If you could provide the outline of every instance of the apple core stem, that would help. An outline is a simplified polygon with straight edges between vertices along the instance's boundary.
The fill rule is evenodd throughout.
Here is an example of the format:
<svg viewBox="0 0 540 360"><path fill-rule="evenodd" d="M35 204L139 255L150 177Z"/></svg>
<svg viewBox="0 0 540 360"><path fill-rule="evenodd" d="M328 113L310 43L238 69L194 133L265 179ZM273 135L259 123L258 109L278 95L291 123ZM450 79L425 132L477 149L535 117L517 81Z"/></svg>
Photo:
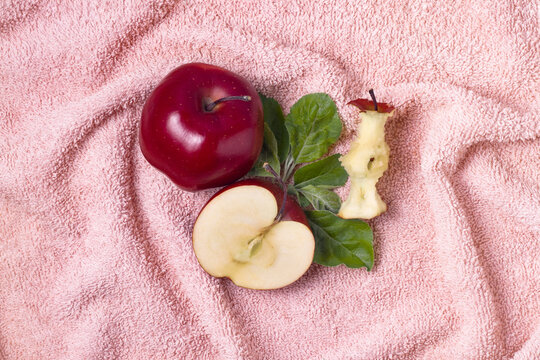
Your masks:
<svg viewBox="0 0 540 360"><path fill-rule="evenodd" d="M223 102L232 100L251 101L251 97L249 96L227 96L229 97L224 97L210 103L204 105L205 110L209 112L213 110L217 105Z"/></svg>
<svg viewBox="0 0 540 360"><path fill-rule="evenodd" d="M280 221L283 215L284 210L287 198L287 186L282 179L268 163L264 163L263 168L270 173L276 178L280 185L283 189L283 197L281 206L278 213L275 218L274 223Z"/></svg>
<svg viewBox="0 0 540 360"><path fill-rule="evenodd" d="M377 111L378 111L378 106L375 96L374 91L375 90L371 89L368 91L373 101L374 105L374 110Z"/></svg>

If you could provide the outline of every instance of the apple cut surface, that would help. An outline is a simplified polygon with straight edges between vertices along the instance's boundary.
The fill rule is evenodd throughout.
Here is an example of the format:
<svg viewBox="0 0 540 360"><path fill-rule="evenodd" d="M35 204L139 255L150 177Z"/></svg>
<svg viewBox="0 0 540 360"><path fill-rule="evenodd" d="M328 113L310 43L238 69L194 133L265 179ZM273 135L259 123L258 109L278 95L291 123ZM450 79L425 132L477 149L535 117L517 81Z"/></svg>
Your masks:
<svg viewBox="0 0 540 360"><path fill-rule="evenodd" d="M295 281L305 273L311 264L313 257L315 244L313 234L305 224L295 221L274 221L279 209L275 196L268 190L260 186L248 185L231 188L217 195L204 207L196 221L193 232L193 242L194 250L200 264L206 272L215 277L228 277L238 286L254 289L273 289L285 286Z"/></svg>

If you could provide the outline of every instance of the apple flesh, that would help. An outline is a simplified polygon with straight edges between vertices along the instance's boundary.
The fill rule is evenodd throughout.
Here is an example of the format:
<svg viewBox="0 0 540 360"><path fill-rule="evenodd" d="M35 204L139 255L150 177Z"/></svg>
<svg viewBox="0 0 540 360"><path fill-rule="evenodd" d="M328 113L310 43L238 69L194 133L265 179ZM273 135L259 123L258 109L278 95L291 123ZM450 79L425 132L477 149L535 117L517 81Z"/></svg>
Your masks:
<svg viewBox="0 0 540 360"><path fill-rule="evenodd" d="M295 281L305 273L311 264L314 256L315 241L306 217L302 209L291 197L287 197L281 218L276 220L283 198L283 190L266 180L250 179L235 183L223 189L211 198L201 211L195 223L193 231L193 247L199 263L206 272L215 277L228 277L238 286L253 289L274 289L283 287Z"/></svg>
<svg viewBox="0 0 540 360"><path fill-rule="evenodd" d="M148 162L167 175L172 181L185 190L194 191L230 184L245 175L253 166L262 148L264 127L262 103L254 87L240 76L220 67L199 63L191 63L176 68L152 91L143 108L140 127L140 146L143 154Z"/></svg>
<svg viewBox="0 0 540 360"><path fill-rule="evenodd" d="M360 99L354 100L348 103L355 106L362 111L360 115L362 120L358 127L357 136L353 141L349 151L340 159L343 166L349 175L351 180L350 191L347 198L343 203L338 213L340 217L347 219L357 218L362 219L370 219L383 213L387 208L376 189L376 184L388 167L389 157L389 148L385 141L385 124L388 118L393 114L394 108L390 105L383 103L377 103L370 91L374 100Z"/></svg>

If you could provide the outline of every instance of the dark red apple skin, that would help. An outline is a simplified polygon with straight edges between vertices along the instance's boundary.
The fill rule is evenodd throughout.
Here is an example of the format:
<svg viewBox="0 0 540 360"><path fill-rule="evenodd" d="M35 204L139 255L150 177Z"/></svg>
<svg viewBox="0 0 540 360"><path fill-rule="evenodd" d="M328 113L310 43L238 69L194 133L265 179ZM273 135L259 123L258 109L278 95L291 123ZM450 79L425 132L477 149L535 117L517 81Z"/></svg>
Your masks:
<svg viewBox="0 0 540 360"><path fill-rule="evenodd" d="M217 196L226 191L239 186L247 186L251 185L263 187L271 192L276 199L278 209L280 208L283 200L283 189L274 183L262 178L252 178L250 179L242 180L229 185L220 190L215 194L212 197L207 203L209 203ZM287 195L285 207L281 221L294 221L302 223L310 228L306 215L298 203L291 195Z"/></svg>
<svg viewBox="0 0 540 360"><path fill-rule="evenodd" d="M225 69L211 65L199 63L193 63L180 66L168 74L149 96L143 108L140 127L139 140L142 153L148 162L164 173L183 190L194 191L227 185L244 176L253 166L262 148L264 127L262 104L254 87L244 78ZM251 101L233 100L225 101L219 104L211 111L206 111L203 105L228 96L251 96Z"/></svg>
<svg viewBox="0 0 540 360"><path fill-rule="evenodd" d="M349 102L348 101L348 105L352 105L355 106L364 112L367 111L375 111L375 105L373 101L368 99L357 99ZM388 113L392 112L395 108L393 106L386 103L381 103L377 102L378 107L377 111L381 113Z"/></svg>

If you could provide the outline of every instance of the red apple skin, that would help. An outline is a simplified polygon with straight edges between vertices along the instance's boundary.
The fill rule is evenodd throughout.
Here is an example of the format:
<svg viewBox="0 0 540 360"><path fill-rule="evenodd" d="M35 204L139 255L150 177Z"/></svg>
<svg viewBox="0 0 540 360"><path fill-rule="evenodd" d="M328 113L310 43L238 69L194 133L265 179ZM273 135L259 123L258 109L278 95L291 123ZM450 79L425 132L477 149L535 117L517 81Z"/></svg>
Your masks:
<svg viewBox="0 0 540 360"><path fill-rule="evenodd" d="M205 205L205 206L217 196L226 191L239 186L247 186L251 185L263 187L271 192L276 199L278 209L280 208L283 200L283 189L274 183L262 178L252 178L250 179L242 180L225 187L212 196L212 197ZM306 215L295 199L291 195L287 195L285 206L281 221L295 221L303 224L310 228Z"/></svg>
<svg viewBox="0 0 540 360"><path fill-rule="evenodd" d="M357 99L349 102L348 101L348 105L352 105L355 106L364 112L367 111L375 111L375 105L373 101L368 99ZM393 106L386 103L383 103L377 102L378 110L376 110L380 113L388 113L393 112L394 108Z"/></svg>
<svg viewBox="0 0 540 360"><path fill-rule="evenodd" d="M139 139L141 150L148 162L167 175L170 179L184 190L195 191L230 184L245 175L253 166L261 150L263 142L263 115L262 104L254 87L244 78L225 69L211 65L199 63L193 63L180 66L167 75L150 95L145 104L142 113ZM205 111L204 105L227 96L249 96L251 101L233 100L225 101L219 104L211 111Z"/></svg>

